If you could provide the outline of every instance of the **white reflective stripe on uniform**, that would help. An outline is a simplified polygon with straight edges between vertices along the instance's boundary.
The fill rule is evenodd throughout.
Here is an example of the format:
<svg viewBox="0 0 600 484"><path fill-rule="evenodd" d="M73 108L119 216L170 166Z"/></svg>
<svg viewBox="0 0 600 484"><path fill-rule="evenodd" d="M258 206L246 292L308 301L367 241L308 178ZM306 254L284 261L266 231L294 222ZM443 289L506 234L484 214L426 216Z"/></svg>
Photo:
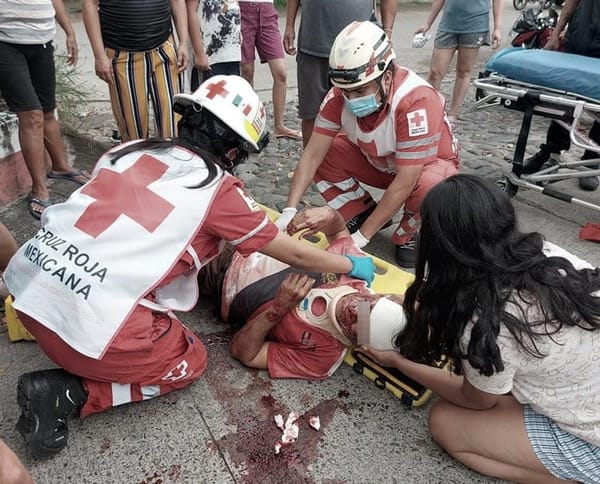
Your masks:
<svg viewBox="0 0 600 484"><path fill-rule="evenodd" d="M438 142L441 137L441 133L438 133L433 136L412 141L397 142L396 146L398 150L420 146L425 146L430 144L434 142Z"/></svg>
<svg viewBox="0 0 600 484"><path fill-rule="evenodd" d="M342 194L327 202L328 205L332 208L339 210L341 207L350 202L361 198L365 196L366 192L363 188L359 186L359 188L352 192L346 192Z"/></svg>
<svg viewBox="0 0 600 484"><path fill-rule="evenodd" d="M253 230L243 237L240 238L235 240L229 242L233 245L238 245L248 239L252 237L266 226L269 222L269 220L267 216L265 214L265 218L263 220L261 224L260 224Z"/></svg>
<svg viewBox="0 0 600 484"><path fill-rule="evenodd" d="M317 127L329 130L338 131L341 129L341 125L331 122L319 115L316 119L315 122L315 127Z"/></svg>
<svg viewBox="0 0 600 484"><path fill-rule="evenodd" d="M429 157L433 155L437 155L438 151L438 146L436 146L425 151L403 152L396 152L395 157L397 159L402 159L411 160L425 158Z"/></svg>
<svg viewBox="0 0 600 484"><path fill-rule="evenodd" d="M125 384L111 383L112 395L112 405L115 406L132 402L131 391L131 384Z"/></svg>
<svg viewBox="0 0 600 484"><path fill-rule="evenodd" d="M158 385L152 385L150 386L141 386L141 392L143 400L146 400L154 398L160 396L160 386Z"/></svg>
<svg viewBox="0 0 600 484"><path fill-rule="evenodd" d="M329 189L335 187L341 190L346 191L350 189L357 184L357 180L352 177L338 182L332 182L324 180L319 181L316 185L317 188L320 193L323 193Z"/></svg>

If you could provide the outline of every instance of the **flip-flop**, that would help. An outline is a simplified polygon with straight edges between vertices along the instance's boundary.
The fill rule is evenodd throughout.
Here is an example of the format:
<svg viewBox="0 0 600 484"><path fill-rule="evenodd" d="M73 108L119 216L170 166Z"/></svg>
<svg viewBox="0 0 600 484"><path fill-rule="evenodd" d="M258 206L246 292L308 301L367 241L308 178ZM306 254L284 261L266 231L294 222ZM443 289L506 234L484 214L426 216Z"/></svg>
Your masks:
<svg viewBox="0 0 600 484"><path fill-rule="evenodd" d="M83 185L89 181L90 177L88 173L78 169L72 171L68 172L60 172L50 171L47 176L53 179L62 179L76 183L80 185ZM82 176L85 180L78 179Z"/></svg>
<svg viewBox="0 0 600 484"><path fill-rule="evenodd" d="M29 196L27 201L28 203L28 209L31 215L38 220L41 219L41 216L45 209L49 207L51 204L50 198L45 200L38 198ZM44 207L41 211L34 210L34 205Z"/></svg>
<svg viewBox="0 0 600 484"><path fill-rule="evenodd" d="M283 138L298 140L302 140L302 134L298 131L294 130L290 130L289 132L274 134L274 137L278 139Z"/></svg>

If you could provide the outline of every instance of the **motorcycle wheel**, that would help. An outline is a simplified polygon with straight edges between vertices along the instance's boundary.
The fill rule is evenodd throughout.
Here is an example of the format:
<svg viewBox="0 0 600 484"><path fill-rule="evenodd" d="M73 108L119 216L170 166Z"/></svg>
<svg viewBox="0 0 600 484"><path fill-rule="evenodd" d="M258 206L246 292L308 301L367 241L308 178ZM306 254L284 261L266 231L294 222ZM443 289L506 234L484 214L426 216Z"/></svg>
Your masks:
<svg viewBox="0 0 600 484"><path fill-rule="evenodd" d="M528 0L513 0L513 5L516 10L522 10L525 8L527 1Z"/></svg>

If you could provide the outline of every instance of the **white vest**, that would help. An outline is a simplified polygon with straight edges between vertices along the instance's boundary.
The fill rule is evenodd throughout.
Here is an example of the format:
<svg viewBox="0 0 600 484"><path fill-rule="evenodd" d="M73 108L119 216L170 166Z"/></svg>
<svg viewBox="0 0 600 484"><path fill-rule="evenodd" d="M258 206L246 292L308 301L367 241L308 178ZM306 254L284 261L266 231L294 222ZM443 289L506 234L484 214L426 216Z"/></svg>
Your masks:
<svg viewBox="0 0 600 484"><path fill-rule="evenodd" d="M97 162L92 180L72 194L66 202L49 207L43 214L42 227L35 237L23 245L11 261L5 273L6 283L15 298L14 307L28 315L58 335L75 350L89 357L99 359L138 304L165 311L191 309L198 299L197 274L201 263L190 245L200 230L223 178L222 171L210 185L201 189L186 188L200 183L209 173L202 158L182 148L174 147L165 151L129 153L112 165L106 154ZM190 252L195 261L196 270L156 291L156 304L142 299L162 280L186 251Z"/></svg>
<svg viewBox="0 0 600 484"><path fill-rule="evenodd" d="M380 171L387 173L396 173L395 153L397 147L396 124L396 113L399 104L408 93L420 86L431 86L413 71L408 70L408 75L393 94L390 107L390 113L371 131L363 131L358 124L358 118L344 106L341 117L342 130L353 144L359 146L369 163ZM377 161L373 159L374 152L365 152L363 145L369 145L371 150L376 149L377 157L386 158L387 166L382 166L382 160Z"/></svg>

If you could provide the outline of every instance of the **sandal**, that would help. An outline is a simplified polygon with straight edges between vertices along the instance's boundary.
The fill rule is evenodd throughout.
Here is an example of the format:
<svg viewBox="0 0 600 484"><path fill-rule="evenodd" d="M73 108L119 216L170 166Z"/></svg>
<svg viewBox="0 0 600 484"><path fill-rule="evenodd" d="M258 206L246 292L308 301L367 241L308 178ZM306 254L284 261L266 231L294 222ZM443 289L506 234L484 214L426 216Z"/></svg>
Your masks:
<svg viewBox="0 0 600 484"><path fill-rule="evenodd" d="M76 169L69 172L62 172L50 171L47 176L48 178L57 179L62 179L76 183L80 185L84 185L86 183L90 180L90 175L85 171L78 169Z"/></svg>
<svg viewBox="0 0 600 484"><path fill-rule="evenodd" d="M30 196L28 198L28 209L31 215L35 218L39 220L42 214L45 210L47 208L51 205L50 199L43 200L43 199ZM41 207L41 211L40 209L35 207Z"/></svg>

